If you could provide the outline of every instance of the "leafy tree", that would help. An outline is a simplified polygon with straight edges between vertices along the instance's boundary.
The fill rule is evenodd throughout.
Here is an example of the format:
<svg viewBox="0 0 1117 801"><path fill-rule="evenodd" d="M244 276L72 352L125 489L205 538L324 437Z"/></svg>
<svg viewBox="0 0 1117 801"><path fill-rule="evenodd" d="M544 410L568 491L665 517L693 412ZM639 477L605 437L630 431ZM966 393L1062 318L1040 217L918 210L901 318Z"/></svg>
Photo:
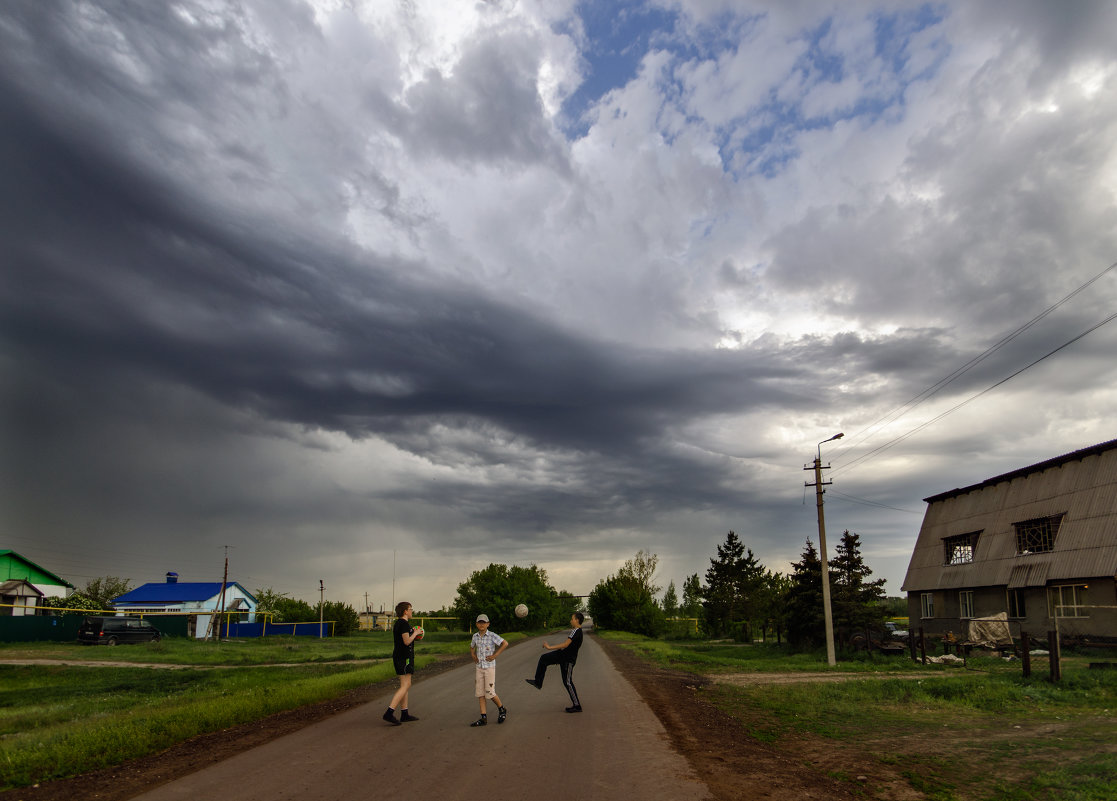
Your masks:
<svg viewBox="0 0 1117 801"><path fill-rule="evenodd" d="M679 603L674 582L672 579L669 583L662 600L662 608L666 616L671 617L677 616L679 609Z"/></svg>
<svg viewBox="0 0 1117 801"><path fill-rule="evenodd" d="M886 616L889 617L899 617L904 618L908 617L908 601L906 598L894 596L886 596L882 602Z"/></svg>
<svg viewBox="0 0 1117 801"><path fill-rule="evenodd" d="M595 625L608 629L618 629L651 636L661 635L667 626L663 611L656 602L655 596L659 588L652 583L659 556L641 550L634 558L627 561L616 574L599 582L589 596L589 610Z"/></svg>
<svg viewBox="0 0 1117 801"><path fill-rule="evenodd" d="M825 641L825 625L823 612L821 559L813 543L808 538L799 562L793 564L785 603L786 627L789 642L798 647L815 647Z"/></svg>
<svg viewBox="0 0 1117 801"><path fill-rule="evenodd" d="M717 559L711 559L711 564L706 574L707 585L703 591L707 627L713 635L728 634L747 640L751 638L751 624L760 611L760 593L764 585L766 572L750 549L746 549L734 532L730 531L727 536L725 545L717 546Z"/></svg>
<svg viewBox="0 0 1117 801"><path fill-rule="evenodd" d="M104 609L111 609L111 601L133 588L130 579L113 576L105 576L92 579L88 581L83 591L86 597L93 600L95 608Z"/></svg>
<svg viewBox="0 0 1117 801"><path fill-rule="evenodd" d="M880 629L885 615L883 603L885 579L869 580L873 572L865 563L860 551L860 535L846 530L836 549L835 558L830 562L832 591L832 609L836 639L840 642L846 642L854 634L869 629Z"/></svg>
<svg viewBox="0 0 1117 801"><path fill-rule="evenodd" d="M659 592L660 588L652 582L658 565L658 556L642 549L631 559L626 561L617 574L630 578L654 596Z"/></svg>
<svg viewBox="0 0 1117 801"><path fill-rule="evenodd" d="M337 636L346 636L359 629L359 617L355 609L350 605L343 602L327 601L322 605L322 620L327 621L334 621L333 634Z"/></svg>
<svg viewBox="0 0 1117 801"><path fill-rule="evenodd" d="M65 598L54 596L44 599L44 605L73 611L62 612L63 615L76 614L87 614L91 611L98 611L103 610L96 601L81 592L75 591ZM56 611L50 614L58 614Z"/></svg>
<svg viewBox="0 0 1117 801"><path fill-rule="evenodd" d="M306 622L320 620L317 607L313 607L304 600L291 598L279 593L277 598L272 601L275 617L273 618L274 622Z"/></svg>
<svg viewBox="0 0 1117 801"><path fill-rule="evenodd" d="M484 613L489 616L492 629L499 632L532 629L566 621L576 605L569 593L560 593L548 584L546 571L533 564L529 567L510 566L494 563L471 574L469 578L459 586L453 606L454 612L466 629L471 628L478 614ZM515 607L522 603L528 607L528 615L522 619L515 616Z"/></svg>
<svg viewBox="0 0 1117 801"><path fill-rule="evenodd" d="M259 616L270 615L271 619L277 622L282 622L280 615L279 608L282 601L286 600L290 600L290 596L286 593L275 591L272 587L266 588L257 588L253 594L257 601L256 614Z"/></svg>

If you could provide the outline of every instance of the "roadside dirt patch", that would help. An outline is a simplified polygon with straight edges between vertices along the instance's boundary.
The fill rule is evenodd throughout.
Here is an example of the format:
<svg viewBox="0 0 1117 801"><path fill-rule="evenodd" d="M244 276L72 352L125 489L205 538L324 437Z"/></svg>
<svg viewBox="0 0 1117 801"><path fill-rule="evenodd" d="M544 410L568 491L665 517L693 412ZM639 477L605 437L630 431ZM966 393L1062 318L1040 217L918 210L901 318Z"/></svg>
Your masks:
<svg viewBox="0 0 1117 801"><path fill-rule="evenodd" d="M192 738L163 752L72 778L46 782L36 786L0 792L0 801L125 801L164 783L189 774L221 761L230 755L271 741L323 719L369 702L397 687L396 678L352 690L336 699L275 714L261 720ZM441 660L423 668L415 674L417 687L426 678L457 667L471 660L467 654ZM90 663L74 661L74 665Z"/></svg>

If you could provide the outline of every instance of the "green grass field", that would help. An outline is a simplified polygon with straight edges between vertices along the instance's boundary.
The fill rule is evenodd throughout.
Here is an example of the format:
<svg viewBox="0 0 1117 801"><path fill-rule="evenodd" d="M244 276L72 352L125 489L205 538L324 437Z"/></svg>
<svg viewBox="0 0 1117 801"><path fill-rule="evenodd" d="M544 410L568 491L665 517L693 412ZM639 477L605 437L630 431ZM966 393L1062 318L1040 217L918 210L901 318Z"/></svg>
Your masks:
<svg viewBox="0 0 1117 801"><path fill-rule="evenodd" d="M1110 801L1117 797L1117 670L1092 670L1087 665L1099 655L1071 655L1063 660L1063 681L1054 684L1047 679L1046 661L1035 662L1031 679L1022 679L1020 663L991 658L971 658L966 667L922 666L905 657L859 656L829 668L822 653L793 654L776 647L661 642L621 633L603 634L652 662L716 679L702 690L705 698L739 720L754 739L791 753L809 747L833 760L832 776L847 779L855 772L842 766L877 764L904 777L911 788L936 801L1023 801L1027 800ZM849 674L851 679L839 682L759 683L740 686L728 682L732 674L747 674L753 682L766 674L793 674L805 672ZM888 798L851 781L865 797Z"/></svg>
<svg viewBox="0 0 1117 801"><path fill-rule="evenodd" d="M52 643L0 643L0 790L78 774L163 750L192 736L256 720L273 713L337 697L357 687L394 678L390 633L370 632L343 638L290 637L217 643L175 639L154 643L110 647ZM417 647L417 665L420 669L440 657L468 654L469 633L430 632ZM3 661L32 659L172 664L189 666L182 669L7 664ZM514 633L506 638L514 642L526 635Z"/></svg>

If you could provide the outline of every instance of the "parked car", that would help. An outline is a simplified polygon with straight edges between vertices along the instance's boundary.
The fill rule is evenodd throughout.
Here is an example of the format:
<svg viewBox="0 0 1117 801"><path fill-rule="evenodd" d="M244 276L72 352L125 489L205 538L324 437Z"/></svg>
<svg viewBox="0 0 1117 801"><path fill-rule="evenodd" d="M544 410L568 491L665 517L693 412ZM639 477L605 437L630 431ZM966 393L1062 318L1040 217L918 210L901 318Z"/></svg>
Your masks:
<svg viewBox="0 0 1117 801"><path fill-rule="evenodd" d="M892 621L887 621L883 624L893 639L901 641L906 641L909 635L908 631L903 629L896 623Z"/></svg>
<svg viewBox="0 0 1117 801"><path fill-rule="evenodd" d="M112 646L119 644L141 642L158 642L162 636L161 632L145 619L120 616L86 616L78 631L78 642L84 644L102 644Z"/></svg>

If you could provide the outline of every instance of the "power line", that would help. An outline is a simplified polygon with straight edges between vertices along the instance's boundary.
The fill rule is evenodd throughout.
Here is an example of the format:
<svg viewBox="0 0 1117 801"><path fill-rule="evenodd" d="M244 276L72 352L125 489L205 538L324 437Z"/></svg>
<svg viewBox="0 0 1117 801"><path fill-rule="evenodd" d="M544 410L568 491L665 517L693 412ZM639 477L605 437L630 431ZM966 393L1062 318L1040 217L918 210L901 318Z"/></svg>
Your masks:
<svg viewBox="0 0 1117 801"><path fill-rule="evenodd" d="M877 430L897 420L935 395L958 378L1031 328L1051 313L1089 287L1117 266L1115 261L1096 275L1016 329L1005 336L989 348L934 384L907 401L849 439L843 448L839 449L833 458L839 458L846 452Z"/></svg>
<svg viewBox="0 0 1117 801"><path fill-rule="evenodd" d="M835 468L835 472L847 470L860 463L892 447L909 438L915 434L1002 385L1024 372L1064 349L1117 318L1117 312L1108 317L1039 358L1006 377L902 435L872 450L850 462Z"/></svg>
<svg viewBox="0 0 1117 801"><path fill-rule="evenodd" d="M838 496L841 499L850 502L912 514L923 514L919 511L899 508L866 499L856 497L831 489L827 490L827 494Z"/></svg>

